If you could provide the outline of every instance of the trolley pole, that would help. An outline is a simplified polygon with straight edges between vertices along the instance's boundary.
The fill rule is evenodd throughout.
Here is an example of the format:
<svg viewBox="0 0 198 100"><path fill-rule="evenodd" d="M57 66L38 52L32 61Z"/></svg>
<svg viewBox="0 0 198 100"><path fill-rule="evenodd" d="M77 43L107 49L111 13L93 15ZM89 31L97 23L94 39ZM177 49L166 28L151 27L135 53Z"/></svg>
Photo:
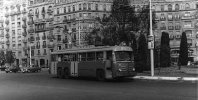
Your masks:
<svg viewBox="0 0 198 100"><path fill-rule="evenodd" d="M151 59L150 57L151 61L151 76L154 76L154 48L150 48L150 53ZM153 37L152 24L152 9L151 0L149 0L150 5L149 3L150 7L149 5L150 9L150 37ZM151 42L151 44L155 45L154 44L154 38Z"/></svg>

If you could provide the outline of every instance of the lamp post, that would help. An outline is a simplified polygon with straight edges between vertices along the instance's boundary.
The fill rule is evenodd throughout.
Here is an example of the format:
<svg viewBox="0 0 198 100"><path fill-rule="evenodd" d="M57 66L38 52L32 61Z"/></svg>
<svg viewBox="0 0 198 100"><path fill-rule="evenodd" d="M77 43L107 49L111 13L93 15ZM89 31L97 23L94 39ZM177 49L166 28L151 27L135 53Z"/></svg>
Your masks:
<svg viewBox="0 0 198 100"><path fill-rule="evenodd" d="M154 49L152 48L150 48L150 53L151 59L150 57L151 61L151 76L154 76ZM149 12L150 10L150 37L153 37L152 22L152 6L151 8L152 4L151 6L151 0L149 0L150 5L149 3L150 7L149 5L150 8ZM154 46L154 44L153 40L154 42L154 38L151 42L151 46L153 44Z"/></svg>

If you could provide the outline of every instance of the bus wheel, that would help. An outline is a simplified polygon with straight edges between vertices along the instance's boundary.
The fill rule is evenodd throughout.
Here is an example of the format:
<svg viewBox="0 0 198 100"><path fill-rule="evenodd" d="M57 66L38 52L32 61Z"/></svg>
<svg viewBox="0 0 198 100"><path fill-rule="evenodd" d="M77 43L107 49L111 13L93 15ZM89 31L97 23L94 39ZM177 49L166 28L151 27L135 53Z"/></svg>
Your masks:
<svg viewBox="0 0 198 100"><path fill-rule="evenodd" d="M96 75L98 80L101 81L105 81L105 74L103 70L97 70Z"/></svg>
<svg viewBox="0 0 198 100"><path fill-rule="evenodd" d="M64 69L64 78L68 79L69 77L69 70L68 69Z"/></svg>
<svg viewBox="0 0 198 100"><path fill-rule="evenodd" d="M62 72L61 68L58 68L57 71L57 77L60 78L62 77Z"/></svg>

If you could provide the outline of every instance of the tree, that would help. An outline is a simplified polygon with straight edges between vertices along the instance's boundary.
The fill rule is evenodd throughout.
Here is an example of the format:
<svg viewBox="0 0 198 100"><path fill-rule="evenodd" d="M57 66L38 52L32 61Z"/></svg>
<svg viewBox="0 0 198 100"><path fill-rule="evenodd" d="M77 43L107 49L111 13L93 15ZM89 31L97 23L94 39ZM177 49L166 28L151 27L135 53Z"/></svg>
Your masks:
<svg viewBox="0 0 198 100"><path fill-rule="evenodd" d="M188 61L188 50L187 39L186 34L184 31L182 34L180 46L179 57L178 66L179 64L179 68L180 70L180 65L187 65Z"/></svg>
<svg viewBox="0 0 198 100"><path fill-rule="evenodd" d="M13 62L14 64L15 59L12 51L6 51L5 57L6 61L6 63L10 64L10 66Z"/></svg>
<svg viewBox="0 0 198 100"><path fill-rule="evenodd" d="M136 66L137 64L136 68L138 72L143 72L143 70L147 70L148 69L147 62L147 48L148 50L147 45L146 39L144 34L141 34L139 38L138 43L139 47L138 45L137 55L138 54L137 58L137 62Z"/></svg>
<svg viewBox="0 0 198 100"><path fill-rule="evenodd" d="M160 67L169 67L170 65L170 46L169 41L170 43L169 34L165 32L162 32L161 40L160 55Z"/></svg>
<svg viewBox="0 0 198 100"><path fill-rule="evenodd" d="M0 64L1 66L4 65L5 61L5 56L4 51L1 50L0 53Z"/></svg>

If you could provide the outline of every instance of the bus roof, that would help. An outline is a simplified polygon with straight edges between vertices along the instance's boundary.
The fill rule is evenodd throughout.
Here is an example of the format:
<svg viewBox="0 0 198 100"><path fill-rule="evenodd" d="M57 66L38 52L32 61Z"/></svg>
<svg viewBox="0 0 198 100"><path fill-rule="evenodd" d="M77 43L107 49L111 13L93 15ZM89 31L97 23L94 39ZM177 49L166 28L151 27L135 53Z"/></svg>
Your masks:
<svg viewBox="0 0 198 100"><path fill-rule="evenodd" d="M92 46L88 46L90 47L78 47L77 49L77 47L69 49L62 50L58 50L53 52L51 52L51 54L55 54L70 53L77 53L86 52L90 52L105 51L111 51L109 50L118 51L132 51L132 48L128 46L96 46L98 47Z"/></svg>

